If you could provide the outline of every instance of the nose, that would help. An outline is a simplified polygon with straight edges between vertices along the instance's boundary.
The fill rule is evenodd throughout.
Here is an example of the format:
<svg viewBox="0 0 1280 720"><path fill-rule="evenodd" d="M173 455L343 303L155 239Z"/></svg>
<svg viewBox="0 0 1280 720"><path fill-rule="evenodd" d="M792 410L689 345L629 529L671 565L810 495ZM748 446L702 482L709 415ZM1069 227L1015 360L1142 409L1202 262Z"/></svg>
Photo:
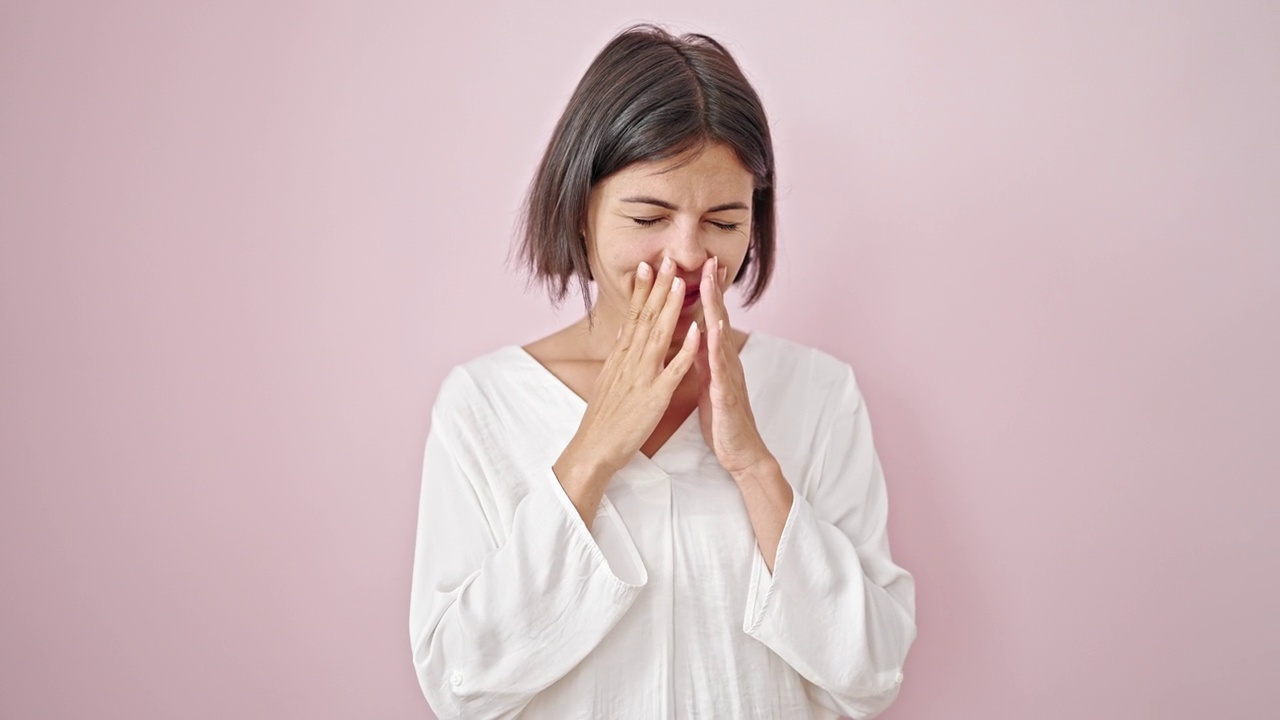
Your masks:
<svg viewBox="0 0 1280 720"><path fill-rule="evenodd" d="M694 222L685 224L677 224L672 230L664 251L677 264L677 274L687 280L701 271L702 266L709 257L704 242L704 238L698 222ZM698 282L695 278L694 285Z"/></svg>

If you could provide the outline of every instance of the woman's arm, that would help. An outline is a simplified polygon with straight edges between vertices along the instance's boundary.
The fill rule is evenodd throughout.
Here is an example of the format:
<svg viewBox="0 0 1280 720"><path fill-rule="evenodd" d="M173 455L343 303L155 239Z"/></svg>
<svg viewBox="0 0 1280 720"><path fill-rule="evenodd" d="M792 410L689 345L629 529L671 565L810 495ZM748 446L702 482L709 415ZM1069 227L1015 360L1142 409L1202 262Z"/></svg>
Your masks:
<svg viewBox="0 0 1280 720"><path fill-rule="evenodd" d="M782 469L775 458L771 456L757 466L732 475L743 498L758 546L768 570L772 572L780 539L794 501L794 491L784 476Z"/></svg>
<svg viewBox="0 0 1280 720"><path fill-rule="evenodd" d="M450 429L460 415L448 400L456 378L449 378L432 413L432 428L426 441L410 600L410 638L414 665L423 693L439 718L509 717L521 709L538 693L572 670L610 631L634 601L647 578L633 545L617 557L606 558L548 466L528 468L531 491L520 500L507 527L494 527L484 508L491 484L475 474L479 464L471 461Z"/></svg>
<svg viewBox="0 0 1280 720"><path fill-rule="evenodd" d="M888 707L898 695L906 655L916 636L914 579L892 561L887 534L887 493L883 474L873 443L870 420L850 367L835 395L835 404L826 421L829 433L809 495L796 492L783 523L776 523L777 483L785 481L779 468L772 477L766 470L743 489L760 547L750 581L744 631L767 645L813 685L810 694L818 703L857 720L874 717ZM775 529L778 533L772 565L767 554Z"/></svg>

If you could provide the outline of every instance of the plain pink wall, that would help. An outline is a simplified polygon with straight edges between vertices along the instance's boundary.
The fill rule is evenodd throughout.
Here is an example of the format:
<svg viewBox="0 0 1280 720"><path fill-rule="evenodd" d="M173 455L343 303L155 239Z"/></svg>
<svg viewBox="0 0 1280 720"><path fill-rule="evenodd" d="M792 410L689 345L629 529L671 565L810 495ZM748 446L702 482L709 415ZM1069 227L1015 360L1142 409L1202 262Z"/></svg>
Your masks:
<svg viewBox="0 0 1280 720"><path fill-rule="evenodd" d="M428 718L411 666L407 621L411 551L429 406L448 367L501 344L529 341L578 317L576 297L558 315L505 264L518 202L558 113L593 54L624 24L648 18L725 38L762 94L773 123L781 183L781 266L765 301L736 322L822 347L854 363L867 396L890 489L894 556L918 578L919 634L893 720L1263 717L1279 667L1276 515L1280 504L1280 294L1280 14L1268 3L848 3L653 2L640 12L592 3L470 3L61 3L5 0L0 21L0 718Z"/></svg>

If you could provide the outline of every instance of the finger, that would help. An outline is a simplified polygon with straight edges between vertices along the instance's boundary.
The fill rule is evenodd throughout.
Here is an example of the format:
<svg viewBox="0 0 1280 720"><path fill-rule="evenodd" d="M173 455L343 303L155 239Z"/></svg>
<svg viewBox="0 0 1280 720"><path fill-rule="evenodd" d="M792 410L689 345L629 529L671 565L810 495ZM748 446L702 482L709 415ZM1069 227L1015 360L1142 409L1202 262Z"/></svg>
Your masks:
<svg viewBox="0 0 1280 720"><path fill-rule="evenodd" d="M713 382L718 381L724 372L725 367L723 349L724 333L722 320L710 321L707 333L708 337L708 350L707 354L708 366Z"/></svg>
<svg viewBox="0 0 1280 720"><path fill-rule="evenodd" d="M705 330L709 343L713 333L713 329L722 316L720 308L723 306L717 301L717 292L715 280L718 264L718 259L713 257L704 270L700 285L700 290L703 307L703 314L705 322Z"/></svg>
<svg viewBox="0 0 1280 720"><path fill-rule="evenodd" d="M617 338L623 349L630 346L639 317L650 293L654 279L653 268L643 261L639 264L635 277L631 300L627 315Z"/></svg>
<svg viewBox="0 0 1280 720"><path fill-rule="evenodd" d="M737 376L741 377L742 368L739 356L739 349L734 338L726 302L724 300L724 290L725 286L722 281L718 286L718 305L720 318L723 322L725 331L723 348L725 357ZM728 268L722 266L720 274L721 279L727 278Z"/></svg>
<svg viewBox="0 0 1280 720"><path fill-rule="evenodd" d="M711 379L707 347L707 343L704 341L699 343L695 356L694 366L699 378L699 384L704 387L709 385ZM706 335L705 330L702 334L704 339Z"/></svg>
<svg viewBox="0 0 1280 720"><path fill-rule="evenodd" d="M709 293L709 289L705 281L714 280L715 275L719 266L719 262L717 256L710 256L704 265L700 274L700 290L703 294L705 298ZM704 306L706 301L704 298Z"/></svg>
<svg viewBox="0 0 1280 720"><path fill-rule="evenodd" d="M700 279L700 293L703 310L703 322L700 341L695 356L695 366L699 379L699 384L705 387L710 383L710 369L708 363L707 327L711 316L706 310L711 292L708 281L714 271L716 261L713 255L704 263Z"/></svg>
<svg viewBox="0 0 1280 720"><path fill-rule="evenodd" d="M715 330L708 329L708 363L713 377L718 383L741 377L741 365L738 361L737 350L724 297L724 286L723 281L728 275L728 268L719 264L717 257L716 278L712 304L715 321Z"/></svg>
<svg viewBox="0 0 1280 720"><path fill-rule="evenodd" d="M662 263L656 275L654 284L637 317L633 337L643 345L648 343L650 339L650 331L668 300L668 294L675 278L674 269L674 262L664 256Z"/></svg>
<svg viewBox="0 0 1280 720"><path fill-rule="evenodd" d="M725 325L729 325L727 306L724 301L724 289L723 280L727 273L727 268L719 264L717 257L717 278L715 286L716 292L716 300L720 318L723 320Z"/></svg>
<svg viewBox="0 0 1280 720"><path fill-rule="evenodd" d="M650 337L645 354L648 359L660 362L664 360L671 343L677 321L682 308L685 295L685 286L682 279L675 277L667 294L667 300L650 332Z"/></svg>
<svg viewBox="0 0 1280 720"><path fill-rule="evenodd" d="M717 312L717 320L723 322L726 346L725 347L729 354L735 354L736 350L733 342L733 338L727 306L725 302L722 283L718 280L716 284L715 301ZM727 274L727 268L720 266L717 260L718 272L718 277L723 279Z"/></svg>
<svg viewBox="0 0 1280 720"><path fill-rule="evenodd" d="M732 349L732 339L727 327L722 319L718 325L716 336L717 334L718 357L723 367L727 368L729 364L729 359Z"/></svg>
<svg viewBox="0 0 1280 720"><path fill-rule="evenodd" d="M656 382L669 394L673 394L678 385L695 361L700 343L700 329L698 324L695 320L690 326L686 334L680 350L666 367L659 375Z"/></svg>

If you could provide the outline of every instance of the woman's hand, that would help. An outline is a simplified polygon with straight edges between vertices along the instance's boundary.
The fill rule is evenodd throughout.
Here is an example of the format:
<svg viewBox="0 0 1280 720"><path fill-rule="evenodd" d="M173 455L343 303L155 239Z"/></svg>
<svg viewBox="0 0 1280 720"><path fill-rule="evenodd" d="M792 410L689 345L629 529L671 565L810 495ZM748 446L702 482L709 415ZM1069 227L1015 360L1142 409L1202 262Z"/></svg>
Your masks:
<svg viewBox="0 0 1280 720"><path fill-rule="evenodd" d="M695 365L700 380L699 409L702 433L707 444L714 452L719 463L735 478L762 466L773 459L759 433L751 410L743 368L732 339L722 288L727 269L719 265L718 258L713 257L704 264L700 289L706 332L706 343L700 344Z"/></svg>
<svg viewBox="0 0 1280 720"><path fill-rule="evenodd" d="M684 283L674 273L675 263L666 258L656 277L646 262L639 265L627 317L595 383L593 394L577 432L556 464L555 471L584 518L591 516L608 479L631 459L655 429L667 409L675 390L693 363L700 340L699 328L694 323L686 334L681 348L668 364L665 360L685 297Z"/></svg>

